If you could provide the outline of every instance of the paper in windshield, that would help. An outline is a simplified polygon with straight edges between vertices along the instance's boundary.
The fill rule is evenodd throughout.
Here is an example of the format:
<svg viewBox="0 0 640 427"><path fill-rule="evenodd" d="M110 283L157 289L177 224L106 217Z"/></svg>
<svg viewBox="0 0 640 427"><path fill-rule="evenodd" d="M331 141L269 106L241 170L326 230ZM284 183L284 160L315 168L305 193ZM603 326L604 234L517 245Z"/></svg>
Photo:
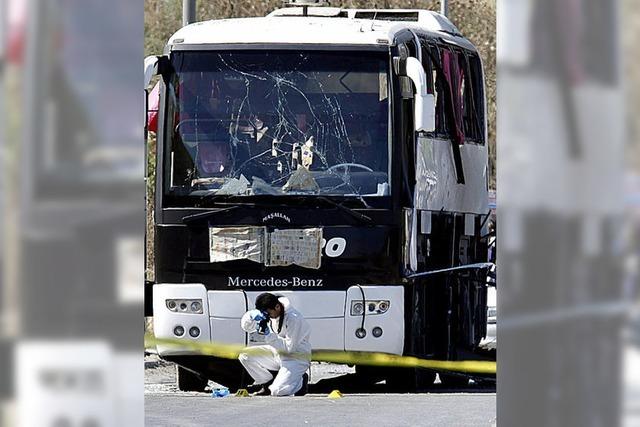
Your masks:
<svg viewBox="0 0 640 427"><path fill-rule="evenodd" d="M310 228L308 229L298 229L276 230L269 234L270 246L270 251L267 266L285 266L293 264L308 268L316 269L320 268L321 260L321 252L322 228Z"/></svg>
<svg viewBox="0 0 640 427"><path fill-rule="evenodd" d="M263 263L265 248L266 227L235 227L213 228L209 228L210 244L210 262L222 262L245 259L260 263Z"/></svg>
<svg viewBox="0 0 640 427"><path fill-rule="evenodd" d="M263 264L267 266L281 266L298 265L306 268L319 269L321 264L322 228L295 229L275 230L269 234L266 227L227 227L217 228L213 227L209 229L210 262L224 262L245 259Z"/></svg>

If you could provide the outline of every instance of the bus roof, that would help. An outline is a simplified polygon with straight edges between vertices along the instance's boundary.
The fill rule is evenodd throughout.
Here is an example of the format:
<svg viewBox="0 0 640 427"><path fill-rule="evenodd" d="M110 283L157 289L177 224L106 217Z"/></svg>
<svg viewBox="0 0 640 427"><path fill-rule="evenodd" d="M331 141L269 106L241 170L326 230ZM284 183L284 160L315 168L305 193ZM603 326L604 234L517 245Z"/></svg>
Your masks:
<svg viewBox="0 0 640 427"><path fill-rule="evenodd" d="M168 44L170 48L182 45L227 44L285 44L388 45L394 42L395 34L406 29L415 29L428 32L468 48L470 44L447 18L433 11L408 9L379 10L367 9L346 9L323 7L308 7L308 16L302 16L302 7L293 7L276 10L266 17L213 20L200 22L183 27L171 37Z"/></svg>

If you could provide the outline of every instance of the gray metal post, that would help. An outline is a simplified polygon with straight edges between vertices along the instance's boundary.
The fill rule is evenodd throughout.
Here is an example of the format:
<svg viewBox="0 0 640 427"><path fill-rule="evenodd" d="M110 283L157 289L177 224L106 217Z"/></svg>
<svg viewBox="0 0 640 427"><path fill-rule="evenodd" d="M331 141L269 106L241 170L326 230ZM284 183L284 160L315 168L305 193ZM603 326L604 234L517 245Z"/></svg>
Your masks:
<svg viewBox="0 0 640 427"><path fill-rule="evenodd" d="M183 20L182 24L185 26L195 22L196 20L196 0L183 0Z"/></svg>
<svg viewBox="0 0 640 427"><path fill-rule="evenodd" d="M440 13L446 17L448 16L448 0L441 0L441 11Z"/></svg>

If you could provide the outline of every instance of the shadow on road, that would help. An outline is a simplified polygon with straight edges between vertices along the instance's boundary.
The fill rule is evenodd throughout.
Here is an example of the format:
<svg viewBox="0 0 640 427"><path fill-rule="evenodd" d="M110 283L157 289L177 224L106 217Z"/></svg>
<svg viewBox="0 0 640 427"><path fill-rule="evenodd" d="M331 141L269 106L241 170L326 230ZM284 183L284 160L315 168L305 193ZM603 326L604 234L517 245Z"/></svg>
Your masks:
<svg viewBox="0 0 640 427"><path fill-rule="evenodd" d="M435 393L496 393L496 382L492 380L479 381L481 380L476 380L465 386L455 387L451 387L441 383L436 383L424 388L410 390L391 386L382 381L377 383L372 383L364 380L357 374L353 373L327 379L321 380L313 384L309 384L309 393L318 394L329 393L334 390L339 390L344 393L365 393L369 394L386 393L418 392Z"/></svg>

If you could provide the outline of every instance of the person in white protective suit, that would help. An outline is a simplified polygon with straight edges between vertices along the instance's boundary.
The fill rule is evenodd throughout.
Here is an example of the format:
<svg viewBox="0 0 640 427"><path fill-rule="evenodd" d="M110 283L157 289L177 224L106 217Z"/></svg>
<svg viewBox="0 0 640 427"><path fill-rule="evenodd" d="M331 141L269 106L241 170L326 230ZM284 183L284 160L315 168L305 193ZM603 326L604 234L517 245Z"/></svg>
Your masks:
<svg viewBox="0 0 640 427"><path fill-rule="evenodd" d="M249 347L239 355L239 360L249 374L254 379L254 383L248 387L248 391L253 395L285 396L306 394L308 379L306 372L310 366L310 358L311 350L310 337L311 329L309 324L300 313L292 306L287 298L279 297L269 293L262 293L256 300L256 309L246 312L241 320L241 325L244 330L249 333L257 332L265 336L265 342L268 344ZM295 353L295 357L287 356L286 353ZM272 372L277 372L275 379Z"/></svg>

